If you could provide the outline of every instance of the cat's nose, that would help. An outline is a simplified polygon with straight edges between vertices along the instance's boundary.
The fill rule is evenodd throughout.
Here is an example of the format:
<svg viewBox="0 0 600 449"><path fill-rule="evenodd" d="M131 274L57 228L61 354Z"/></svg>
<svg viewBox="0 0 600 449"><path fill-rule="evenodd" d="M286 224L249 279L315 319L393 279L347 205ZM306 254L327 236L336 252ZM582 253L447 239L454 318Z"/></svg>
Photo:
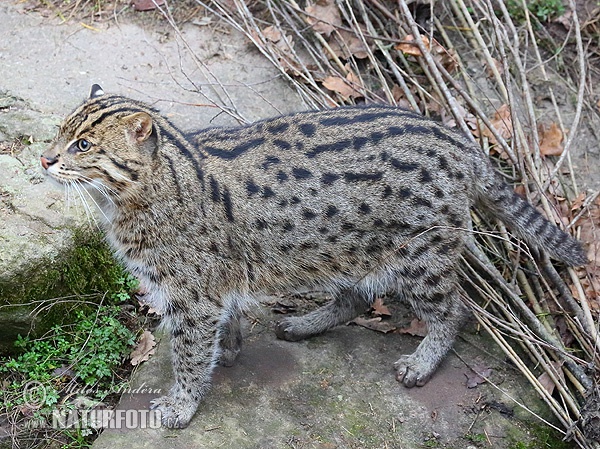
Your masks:
<svg viewBox="0 0 600 449"><path fill-rule="evenodd" d="M50 165L52 165L57 162L58 158L56 157L52 158L48 158L42 155L41 158L41 164L44 169L48 169Z"/></svg>

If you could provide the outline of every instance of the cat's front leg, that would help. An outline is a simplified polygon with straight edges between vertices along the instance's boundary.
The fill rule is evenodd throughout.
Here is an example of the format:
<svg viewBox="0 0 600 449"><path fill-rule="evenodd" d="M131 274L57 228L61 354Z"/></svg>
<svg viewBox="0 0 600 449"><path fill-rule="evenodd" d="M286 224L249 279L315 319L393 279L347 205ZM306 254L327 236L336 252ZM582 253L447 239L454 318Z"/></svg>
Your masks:
<svg viewBox="0 0 600 449"><path fill-rule="evenodd" d="M216 305L207 300L194 304L193 310L175 306L170 307L165 316L171 331L172 354L175 383L171 388L168 395L153 400L151 408L160 411L162 425L169 428L183 428L187 426L195 413L199 404L210 388L213 368L218 360L218 344L217 339L220 310Z"/></svg>

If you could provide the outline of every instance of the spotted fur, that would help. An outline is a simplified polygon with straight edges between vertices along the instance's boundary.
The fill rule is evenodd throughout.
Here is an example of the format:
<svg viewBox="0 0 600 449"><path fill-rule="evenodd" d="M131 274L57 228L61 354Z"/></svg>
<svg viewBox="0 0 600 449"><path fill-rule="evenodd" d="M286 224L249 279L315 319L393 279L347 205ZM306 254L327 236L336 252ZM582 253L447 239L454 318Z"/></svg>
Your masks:
<svg viewBox="0 0 600 449"><path fill-rule="evenodd" d="M86 186L101 211L108 240L128 268L146 284L155 307L161 308L170 327L173 349L175 383L169 394L154 401L167 427L186 427L210 385L211 373L216 362L232 363L240 348L239 316L256 292L314 285L329 290L335 299L306 316L285 318L276 327L277 336L287 340L302 340L351 319L369 307L375 296L392 291L404 297L428 324L429 333L413 354L401 357L395 364L398 380L408 387L425 384L450 348L464 315L457 291L455 266L468 236L470 207L480 205L501 219L531 245L573 266L586 263L580 244L553 225L502 181L484 154L465 137L419 115L388 106L358 107L292 114L237 128L205 129L186 136L150 106L121 96L106 94L96 85L90 98L66 118L52 147L41 158L49 176L69 186Z"/></svg>

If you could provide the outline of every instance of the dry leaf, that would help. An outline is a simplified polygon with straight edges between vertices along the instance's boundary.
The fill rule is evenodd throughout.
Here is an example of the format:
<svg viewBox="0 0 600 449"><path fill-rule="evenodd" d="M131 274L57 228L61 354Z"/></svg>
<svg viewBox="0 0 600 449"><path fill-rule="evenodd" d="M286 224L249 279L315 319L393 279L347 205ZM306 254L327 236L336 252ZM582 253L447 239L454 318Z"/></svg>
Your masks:
<svg viewBox="0 0 600 449"><path fill-rule="evenodd" d="M344 59L347 59L353 56L358 59L364 59L368 57L368 49L362 39L359 38L356 33L341 29L331 35L328 41L330 47L337 57Z"/></svg>
<svg viewBox="0 0 600 449"><path fill-rule="evenodd" d="M493 119L489 121L493 127L502 138L507 141L511 139L513 134L513 129L512 118L510 108L507 104L503 104L495 113ZM494 145L498 143L497 139L487 127L482 129L482 134L489 139L490 144ZM474 130L473 134L477 137L479 137L479 130Z"/></svg>
<svg viewBox="0 0 600 449"><path fill-rule="evenodd" d="M387 317L391 316L391 314L388 308L388 307L383 304L383 300L381 298L377 298L374 302L372 306L372 315L381 317L382 316L387 316Z"/></svg>
<svg viewBox="0 0 600 449"><path fill-rule="evenodd" d="M414 35L408 35L402 40L405 41L394 46L394 49L401 51L405 54L415 56L422 56L422 53L415 41ZM430 43L429 39L425 36L422 35L421 38L426 47L429 47Z"/></svg>
<svg viewBox="0 0 600 449"><path fill-rule="evenodd" d="M155 338L150 331L144 331L136 347L130 355L132 365L137 365L140 363L148 360L150 356L154 354L155 350L156 343Z"/></svg>
<svg viewBox="0 0 600 449"><path fill-rule="evenodd" d="M552 123L549 127L542 125L537 126L540 137L540 153L544 156L558 156L562 154L564 147L562 144L564 137L563 133L556 123Z"/></svg>
<svg viewBox="0 0 600 449"><path fill-rule="evenodd" d="M133 2L133 6L134 10L139 11L149 11L153 10L157 8L157 6L162 6L165 4L165 0L134 0Z"/></svg>
<svg viewBox="0 0 600 449"><path fill-rule="evenodd" d="M551 396L555 388L555 384L552 380L546 371L538 377L538 380L544 389L550 394ZM558 379L561 384L565 382L564 374L561 368L563 363L564 362L551 362L550 364L554 369L556 375L557 375Z"/></svg>
<svg viewBox="0 0 600 449"><path fill-rule="evenodd" d="M350 98L358 98L363 96L363 94L357 90L357 87L362 88L362 84L359 78L350 71L349 72L345 79L339 76L329 76L322 81L323 86L341 95L344 100L348 100Z"/></svg>
<svg viewBox="0 0 600 449"><path fill-rule="evenodd" d="M493 370L489 368L481 366L474 366L469 371L464 373L467 378L467 382L466 386L470 389L475 388L479 385L485 382L486 380L491 374Z"/></svg>
<svg viewBox="0 0 600 449"><path fill-rule="evenodd" d="M268 26L262 30L262 33L266 39L270 40L272 42L277 42L281 40L282 34L280 30L273 26Z"/></svg>
<svg viewBox="0 0 600 449"><path fill-rule="evenodd" d="M338 27L342 25L341 15L337 6L334 0L317 0L316 4L309 5L305 8L305 12L309 15L306 19L315 32L328 36Z"/></svg>
<svg viewBox="0 0 600 449"><path fill-rule="evenodd" d="M426 322L415 318L411 322L409 326L405 328L398 329L398 332L404 334L409 334L414 336L425 337L428 331Z"/></svg>
<svg viewBox="0 0 600 449"><path fill-rule="evenodd" d="M396 327L390 323L386 321L382 321L382 317L378 317L367 319L363 317L357 317L347 324L355 324L368 329L383 333L387 333L396 330Z"/></svg>

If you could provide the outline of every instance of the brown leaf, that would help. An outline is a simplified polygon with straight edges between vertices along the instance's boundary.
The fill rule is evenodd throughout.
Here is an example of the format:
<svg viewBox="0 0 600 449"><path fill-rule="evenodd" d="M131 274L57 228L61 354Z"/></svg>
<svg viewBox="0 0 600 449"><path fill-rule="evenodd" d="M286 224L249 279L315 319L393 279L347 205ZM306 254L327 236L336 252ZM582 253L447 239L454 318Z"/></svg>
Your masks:
<svg viewBox="0 0 600 449"><path fill-rule="evenodd" d="M280 30L273 26L268 26L262 30L262 34L263 34L265 38L272 42L277 42L281 40L282 34Z"/></svg>
<svg viewBox="0 0 600 449"><path fill-rule="evenodd" d="M396 330L395 326L387 321L382 321L382 317L377 317L368 319L359 316L348 323L349 324L355 324L368 329L383 333L387 333Z"/></svg>
<svg viewBox="0 0 600 449"><path fill-rule="evenodd" d="M473 367L469 371L464 373L467 378L467 385L466 383L467 388L472 389L485 382L486 380L491 374L493 370L490 368L477 365Z"/></svg>
<svg viewBox="0 0 600 449"><path fill-rule="evenodd" d="M350 71L349 72L345 79L339 76L329 76L322 81L323 86L341 95L344 100L348 100L350 98L358 98L363 96L363 94L357 90L357 87L362 88L362 84L359 78Z"/></svg>
<svg viewBox="0 0 600 449"><path fill-rule="evenodd" d="M511 139L513 134L513 129L512 118L510 108L507 104L503 104L496 112L493 119L491 121L492 126L497 130L501 137L507 140ZM489 134L490 140L493 143L497 143L496 139L490 131L486 129Z"/></svg>
<svg viewBox="0 0 600 449"><path fill-rule="evenodd" d="M411 322L409 326L405 328L398 329L398 333L409 334L414 336L425 337L428 331L426 322L415 318Z"/></svg>
<svg viewBox="0 0 600 449"><path fill-rule="evenodd" d="M162 6L165 4L165 0L133 0L133 6L134 10L139 11L149 11L157 9L157 6Z"/></svg>
<svg viewBox="0 0 600 449"><path fill-rule="evenodd" d="M551 395L553 392L556 386L547 372L545 370L538 378L538 380L544 389ZM564 362L551 362L550 365L554 368L553 370L558 378L559 382L562 383L565 381L564 374L561 368L563 363Z"/></svg>
<svg viewBox="0 0 600 449"><path fill-rule="evenodd" d="M544 156L558 156L562 154L564 147L562 143L565 135L563 133L556 123L552 123L549 127L541 124L538 126L538 130L540 137L540 153Z"/></svg>
<svg viewBox="0 0 600 449"><path fill-rule="evenodd" d="M347 59L353 56L358 59L364 59L368 57L368 49L362 39L359 38L356 33L346 30L341 29L331 35L328 41L330 47L337 57L344 59Z"/></svg>
<svg viewBox="0 0 600 449"><path fill-rule="evenodd" d="M395 45L394 48L395 49L403 52L404 54L414 56L422 56L422 53L417 44L413 35L412 34L406 36L403 40L404 42ZM430 42L427 37L422 35L421 38L426 47L429 47Z"/></svg>
<svg viewBox="0 0 600 449"><path fill-rule="evenodd" d="M337 6L335 0L317 0L316 4L309 5L305 8L305 12L309 15L306 19L315 32L328 36L338 27L342 25L341 15Z"/></svg>
<svg viewBox="0 0 600 449"><path fill-rule="evenodd" d="M148 360L150 356L154 354L155 350L156 343L155 338L150 331L144 331L136 347L130 355L132 365L137 365L140 363Z"/></svg>
<svg viewBox="0 0 600 449"><path fill-rule="evenodd" d="M372 312L371 312L373 316L387 316L387 317L391 316L391 314L388 308L383 304L383 300L381 298L377 298L374 302L372 306Z"/></svg>

